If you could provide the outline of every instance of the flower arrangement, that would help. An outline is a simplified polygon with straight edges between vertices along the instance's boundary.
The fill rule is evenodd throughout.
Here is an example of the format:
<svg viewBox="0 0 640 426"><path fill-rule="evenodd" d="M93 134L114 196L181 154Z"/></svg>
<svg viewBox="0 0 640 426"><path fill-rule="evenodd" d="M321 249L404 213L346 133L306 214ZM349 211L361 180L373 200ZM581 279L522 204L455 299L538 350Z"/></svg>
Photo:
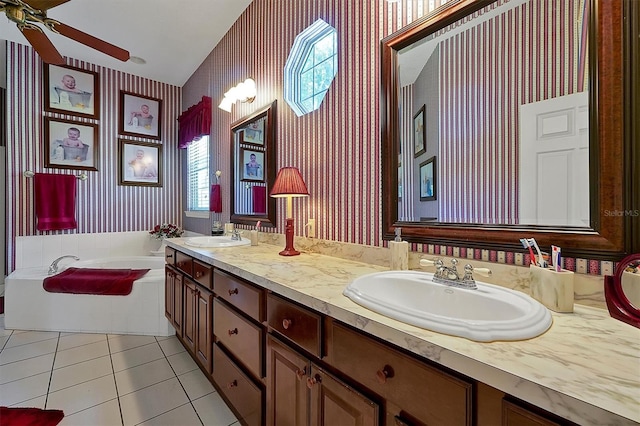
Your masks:
<svg viewBox="0 0 640 426"><path fill-rule="evenodd" d="M156 225L153 230L148 232L157 239L170 238L180 237L184 232L184 231L175 225L171 224L165 224L160 225Z"/></svg>

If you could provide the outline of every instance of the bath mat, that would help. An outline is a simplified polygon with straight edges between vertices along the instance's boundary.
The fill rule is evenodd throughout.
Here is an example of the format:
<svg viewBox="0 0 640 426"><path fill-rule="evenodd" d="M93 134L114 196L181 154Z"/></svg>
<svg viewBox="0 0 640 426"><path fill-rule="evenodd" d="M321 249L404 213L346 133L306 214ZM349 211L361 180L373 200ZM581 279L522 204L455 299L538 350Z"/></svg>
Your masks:
<svg viewBox="0 0 640 426"><path fill-rule="evenodd" d="M13 426L55 426L63 419L64 415L63 410L44 410L37 408L33 408L15 407L17 408L0 407L0 422L2 425Z"/></svg>

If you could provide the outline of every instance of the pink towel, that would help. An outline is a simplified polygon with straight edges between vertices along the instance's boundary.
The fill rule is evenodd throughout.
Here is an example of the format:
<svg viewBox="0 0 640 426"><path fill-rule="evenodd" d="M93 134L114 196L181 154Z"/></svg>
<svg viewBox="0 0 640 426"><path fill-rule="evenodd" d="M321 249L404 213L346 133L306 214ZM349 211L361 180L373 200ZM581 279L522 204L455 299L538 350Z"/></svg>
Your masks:
<svg viewBox="0 0 640 426"><path fill-rule="evenodd" d="M222 212L221 188L219 184L214 184L211 186L210 197L210 211L218 213Z"/></svg>
<svg viewBox="0 0 640 426"><path fill-rule="evenodd" d="M105 295L129 295L132 289L133 282L146 274L150 269L105 269L83 268L75 268L71 267L59 274L44 279L43 286L47 292L58 293L86 294Z"/></svg>
<svg viewBox="0 0 640 426"><path fill-rule="evenodd" d="M37 220L37 230L41 231L50 230L74 229L78 227L75 217L76 181L76 177L72 175L36 173L34 177L35 209Z"/></svg>
<svg viewBox="0 0 640 426"><path fill-rule="evenodd" d="M262 186L252 186L253 206L253 212L257 214L266 214L266 187Z"/></svg>

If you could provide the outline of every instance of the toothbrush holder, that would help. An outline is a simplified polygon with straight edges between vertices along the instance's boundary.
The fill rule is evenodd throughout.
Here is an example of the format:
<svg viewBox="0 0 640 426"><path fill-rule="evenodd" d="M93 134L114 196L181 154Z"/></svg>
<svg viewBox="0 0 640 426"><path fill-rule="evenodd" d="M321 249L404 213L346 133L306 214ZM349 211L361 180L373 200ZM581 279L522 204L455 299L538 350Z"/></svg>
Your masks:
<svg viewBox="0 0 640 426"><path fill-rule="evenodd" d="M566 270L562 270L558 272L552 269L544 268L534 265L530 265L530 293L533 298L537 300L550 310L561 313L571 313L574 309L574 273Z"/></svg>

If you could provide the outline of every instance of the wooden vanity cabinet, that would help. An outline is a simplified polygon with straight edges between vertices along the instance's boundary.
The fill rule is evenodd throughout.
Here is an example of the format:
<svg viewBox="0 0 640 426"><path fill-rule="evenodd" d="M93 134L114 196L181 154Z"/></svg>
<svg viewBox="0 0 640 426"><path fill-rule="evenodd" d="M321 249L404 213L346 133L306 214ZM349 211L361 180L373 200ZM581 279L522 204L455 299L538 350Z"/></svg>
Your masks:
<svg viewBox="0 0 640 426"><path fill-rule="evenodd" d="M165 268L165 315L175 329L178 336L182 338L183 295L183 275L175 270L173 267L167 265Z"/></svg>

